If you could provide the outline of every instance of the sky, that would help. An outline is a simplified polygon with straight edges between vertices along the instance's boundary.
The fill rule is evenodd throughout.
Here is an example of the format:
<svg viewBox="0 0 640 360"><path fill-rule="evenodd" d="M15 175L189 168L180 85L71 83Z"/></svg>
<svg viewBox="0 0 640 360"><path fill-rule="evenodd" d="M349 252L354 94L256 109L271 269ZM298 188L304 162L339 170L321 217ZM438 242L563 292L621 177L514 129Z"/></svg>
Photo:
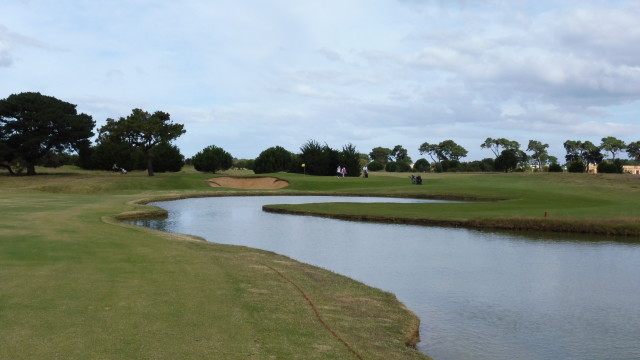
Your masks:
<svg viewBox="0 0 640 360"><path fill-rule="evenodd" d="M296 153L310 139L338 150L352 143L360 153L368 153L375 147L404 146L414 160L428 155L419 155L420 144L452 140L469 150L465 162L494 156L490 150L479 147L487 137L517 140L525 151L530 139L549 144L549 153L563 161L565 140L588 140L599 146L603 137L614 136L626 142L640 141L640 2L634 0L268 0L3 0L0 4L0 99L22 92L35 91L77 105L77 111L91 115L99 128L109 118L127 117L135 107L152 113L158 110L170 113L172 122L184 124L187 132L174 142L188 158L211 144L221 147L237 158L254 159L265 149L278 145Z"/></svg>

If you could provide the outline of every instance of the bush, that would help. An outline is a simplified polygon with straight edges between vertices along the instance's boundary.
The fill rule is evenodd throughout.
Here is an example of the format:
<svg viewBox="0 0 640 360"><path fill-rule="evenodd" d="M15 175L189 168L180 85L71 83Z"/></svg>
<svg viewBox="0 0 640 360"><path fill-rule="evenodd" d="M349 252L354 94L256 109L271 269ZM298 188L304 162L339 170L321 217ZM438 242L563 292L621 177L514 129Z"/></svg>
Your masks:
<svg viewBox="0 0 640 360"><path fill-rule="evenodd" d="M251 159L234 159L233 163L233 167L240 169L246 169L253 170L253 167L255 163L255 160Z"/></svg>
<svg viewBox="0 0 640 360"><path fill-rule="evenodd" d="M385 167L385 171L390 172L408 172L412 171L412 169L409 163L402 161L399 161L395 162L388 162Z"/></svg>
<svg viewBox="0 0 640 360"><path fill-rule="evenodd" d="M262 151L253 164L253 169L256 174L280 172L281 171L290 171L292 164L292 154L281 146L276 146Z"/></svg>
<svg viewBox="0 0 640 360"><path fill-rule="evenodd" d="M214 173L221 170L228 170L233 165L233 159L230 154L221 148L214 145L211 145L195 155L192 160L194 166L197 171L208 172Z"/></svg>
<svg viewBox="0 0 640 360"><path fill-rule="evenodd" d="M93 147L86 152L83 152L81 156L81 166L86 169L108 170L112 170L114 165L127 170L142 170L146 169L146 159L144 153L138 148L134 147L128 143L122 142L111 142L105 141Z"/></svg>
<svg viewBox="0 0 640 360"><path fill-rule="evenodd" d="M455 172L459 171L460 161L456 160L442 160L440 163L442 173L443 172Z"/></svg>
<svg viewBox="0 0 640 360"><path fill-rule="evenodd" d="M550 172L563 172L562 166L556 163L552 163L554 164L549 165L548 170Z"/></svg>
<svg viewBox="0 0 640 360"><path fill-rule="evenodd" d="M429 172L431 167L430 164L426 159L422 158L416 161L413 168L414 168L415 171L422 172Z"/></svg>
<svg viewBox="0 0 640 360"><path fill-rule="evenodd" d="M612 162L607 161L599 164L597 168L598 173L619 173L619 174L623 173L623 169L622 162L618 159L616 159Z"/></svg>
<svg viewBox="0 0 640 360"><path fill-rule="evenodd" d="M37 164L44 167L55 168L59 167L63 165L72 165L76 164L78 159L78 155L66 153L64 152L50 151L39 160Z"/></svg>
<svg viewBox="0 0 640 360"><path fill-rule="evenodd" d="M487 172L491 172L495 170L495 160L492 158L483 158L485 159L481 160L481 166L482 171Z"/></svg>
<svg viewBox="0 0 640 360"><path fill-rule="evenodd" d="M400 161L396 163L398 164L398 166L396 171L399 172L410 172L413 170L409 162L404 161Z"/></svg>
<svg viewBox="0 0 640 360"><path fill-rule="evenodd" d="M575 173L581 173L585 172L586 168L585 164L581 161L574 161L570 163L567 168L568 172Z"/></svg>
<svg viewBox="0 0 640 360"><path fill-rule="evenodd" d="M494 163L494 167L496 171L500 171L507 172L515 170L518 164L518 160L517 155L515 151L510 149L502 150L501 154L496 159Z"/></svg>
<svg viewBox="0 0 640 360"><path fill-rule="evenodd" d="M335 175L338 165L339 152L331 148L327 145L322 146L316 140L308 140L301 148L301 154L295 158L294 165L290 171L300 173L306 172L306 174L324 176ZM304 168L300 165L305 164Z"/></svg>
<svg viewBox="0 0 640 360"><path fill-rule="evenodd" d="M385 171L388 172L396 172L398 165L396 162L388 162L385 167Z"/></svg>
<svg viewBox="0 0 640 360"><path fill-rule="evenodd" d="M157 145L151 151L153 157L152 158L153 168L155 172L177 172L181 170L184 165L184 158L177 146L165 142Z"/></svg>
<svg viewBox="0 0 640 360"><path fill-rule="evenodd" d="M378 161L374 160L367 165L369 171L380 171L384 169L385 168L384 164Z"/></svg>
<svg viewBox="0 0 640 360"><path fill-rule="evenodd" d="M345 145L342 150L339 154L339 163L347 169L347 176L358 177L362 174L362 170L360 164L360 155L357 151L354 145L350 144Z"/></svg>

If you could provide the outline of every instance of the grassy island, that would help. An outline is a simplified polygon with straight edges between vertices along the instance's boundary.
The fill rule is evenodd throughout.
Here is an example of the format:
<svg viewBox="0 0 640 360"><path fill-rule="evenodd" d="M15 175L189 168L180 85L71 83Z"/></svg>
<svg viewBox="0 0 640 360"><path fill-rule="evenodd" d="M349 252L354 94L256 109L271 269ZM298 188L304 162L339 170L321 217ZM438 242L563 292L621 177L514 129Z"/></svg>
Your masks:
<svg viewBox="0 0 640 360"><path fill-rule="evenodd" d="M242 247L214 244L186 235L172 234L121 224L118 219L163 216L165 211L144 204L152 200L207 196L268 194L369 195L469 200L451 204L324 204L268 206L270 210L353 219L507 229L529 229L623 235L636 240L640 235L640 177L616 175L552 174L428 174L423 185L412 185L405 175L372 174L369 179L302 176L297 174L271 174L290 185L277 189L234 189L226 182L210 183L211 175L189 171L148 177L142 172L122 174L65 168L56 170L42 169L39 176L11 176L0 173L0 264L0 358L5 359L272 359L424 359L428 358L409 346L417 340L418 319L389 293L360 284L345 277L268 252Z"/></svg>

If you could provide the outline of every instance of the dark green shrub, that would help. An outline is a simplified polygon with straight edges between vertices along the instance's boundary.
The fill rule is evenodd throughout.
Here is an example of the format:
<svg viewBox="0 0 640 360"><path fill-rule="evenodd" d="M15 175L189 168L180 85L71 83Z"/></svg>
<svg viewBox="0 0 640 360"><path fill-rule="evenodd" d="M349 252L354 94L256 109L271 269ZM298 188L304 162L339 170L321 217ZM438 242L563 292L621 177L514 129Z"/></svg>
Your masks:
<svg viewBox="0 0 640 360"><path fill-rule="evenodd" d="M568 172L575 173L581 173L585 172L586 168L585 164L581 161L572 161L567 167Z"/></svg>
<svg viewBox="0 0 640 360"><path fill-rule="evenodd" d="M456 160L442 160L440 164L443 172L455 172L459 171L460 161Z"/></svg>
<svg viewBox="0 0 640 360"><path fill-rule="evenodd" d="M192 160L194 167L197 171L208 172L214 173L221 170L228 170L233 165L233 159L231 155L223 149L214 145L211 145L196 154Z"/></svg>
<svg viewBox="0 0 640 360"><path fill-rule="evenodd" d="M336 175L336 171L339 164L339 152L331 148L327 145L322 146L316 140L310 140L301 147L301 154L298 155L294 162L294 166L290 171L298 173L302 173L305 172L306 174L323 176L332 175L330 176ZM304 164L304 169L302 166Z"/></svg>
<svg viewBox="0 0 640 360"><path fill-rule="evenodd" d="M256 174L280 172L281 171L290 171L292 164L292 154L281 146L276 146L265 150L256 158L252 168Z"/></svg>
<svg viewBox="0 0 640 360"><path fill-rule="evenodd" d="M427 159L422 158L416 161L413 167L415 171L422 172L429 172L431 167L430 163L426 160Z"/></svg>
<svg viewBox="0 0 640 360"><path fill-rule="evenodd" d="M111 142L105 141L91 148L88 152L88 159L83 157L82 166L87 169L112 170L114 165L120 168L123 168L129 171L134 170L142 170L146 169L146 158L141 149L134 147L128 143L122 142Z"/></svg>
<svg viewBox="0 0 640 360"><path fill-rule="evenodd" d="M622 163L619 159L615 159L615 160L611 162L609 161L603 162L598 165L597 169L598 173L619 173L619 174L623 173L623 167Z"/></svg>
<svg viewBox="0 0 640 360"><path fill-rule="evenodd" d="M388 162L385 167L385 171L388 172L396 172L396 171L398 167L398 163L394 162Z"/></svg>
<svg viewBox="0 0 640 360"><path fill-rule="evenodd" d="M400 161L396 162L397 165L396 172L411 172L412 170L411 166L408 162L404 161Z"/></svg>
<svg viewBox="0 0 640 360"><path fill-rule="evenodd" d="M480 167L483 172L490 172L495 171L495 160L492 158L483 158L485 159L481 160L481 164Z"/></svg>
<svg viewBox="0 0 640 360"><path fill-rule="evenodd" d="M234 159L233 163L233 167L240 169L246 169L253 170L253 167L255 163L255 159Z"/></svg>
<svg viewBox="0 0 640 360"><path fill-rule="evenodd" d="M354 145L350 144L345 145L342 150L339 154L339 164L347 169L347 176L354 177L358 177L361 175L362 171L360 164L360 155L357 151Z"/></svg>
<svg viewBox="0 0 640 360"><path fill-rule="evenodd" d="M551 172L563 172L562 166L556 163L552 163L554 164L549 165L548 171Z"/></svg>
<svg viewBox="0 0 640 360"><path fill-rule="evenodd" d="M494 163L494 169L497 171L507 172L515 170L518 164L518 158L517 154L514 150L509 149L501 151L501 154L496 159Z"/></svg>
<svg viewBox="0 0 640 360"><path fill-rule="evenodd" d="M380 171L384 169L385 168L383 163L374 160L367 165L369 171Z"/></svg>
<svg viewBox="0 0 640 360"><path fill-rule="evenodd" d="M155 146L151 151L152 155L153 168L155 172L177 172L181 170L184 165L184 158L177 146L171 144L166 142L164 142Z"/></svg>

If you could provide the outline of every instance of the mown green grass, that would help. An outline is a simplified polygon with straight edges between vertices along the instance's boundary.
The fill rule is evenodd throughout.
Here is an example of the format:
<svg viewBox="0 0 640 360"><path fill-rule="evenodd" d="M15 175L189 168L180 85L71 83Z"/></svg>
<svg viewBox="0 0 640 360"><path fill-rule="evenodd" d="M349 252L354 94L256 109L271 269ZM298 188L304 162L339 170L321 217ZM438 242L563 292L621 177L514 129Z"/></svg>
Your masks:
<svg viewBox="0 0 640 360"><path fill-rule="evenodd" d="M312 302L331 329L358 354L366 359L425 359L424 355L404 345L416 325L416 317L404 308L392 294L377 290L324 270L305 265L275 254L247 248L206 243L195 239L115 223L112 217L121 213L136 214L151 208L135 204L134 200L224 194L226 189L213 191L205 181L212 175L192 173L158 174L150 179L143 172L124 175L102 172L87 172L67 168L31 177L0 176L0 359L350 359L356 356L320 323L309 304L292 283L296 284Z"/></svg>
<svg viewBox="0 0 640 360"><path fill-rule="evenodd" d="M337 184L333 192L387 196L406 196L463 200L459 203L441 204L386 204L331 203L269 206L270 209L283 210L296 213L371 220L463 226L484 228L594 233L599 234L640 236L640 177L629 175L558 174L548 173L484 174L430 174L425 176L424 185L412 185L405 176L374 173L370 179L333 179ZM324 179L322 189L328 189L328 179Z"/></svg>

